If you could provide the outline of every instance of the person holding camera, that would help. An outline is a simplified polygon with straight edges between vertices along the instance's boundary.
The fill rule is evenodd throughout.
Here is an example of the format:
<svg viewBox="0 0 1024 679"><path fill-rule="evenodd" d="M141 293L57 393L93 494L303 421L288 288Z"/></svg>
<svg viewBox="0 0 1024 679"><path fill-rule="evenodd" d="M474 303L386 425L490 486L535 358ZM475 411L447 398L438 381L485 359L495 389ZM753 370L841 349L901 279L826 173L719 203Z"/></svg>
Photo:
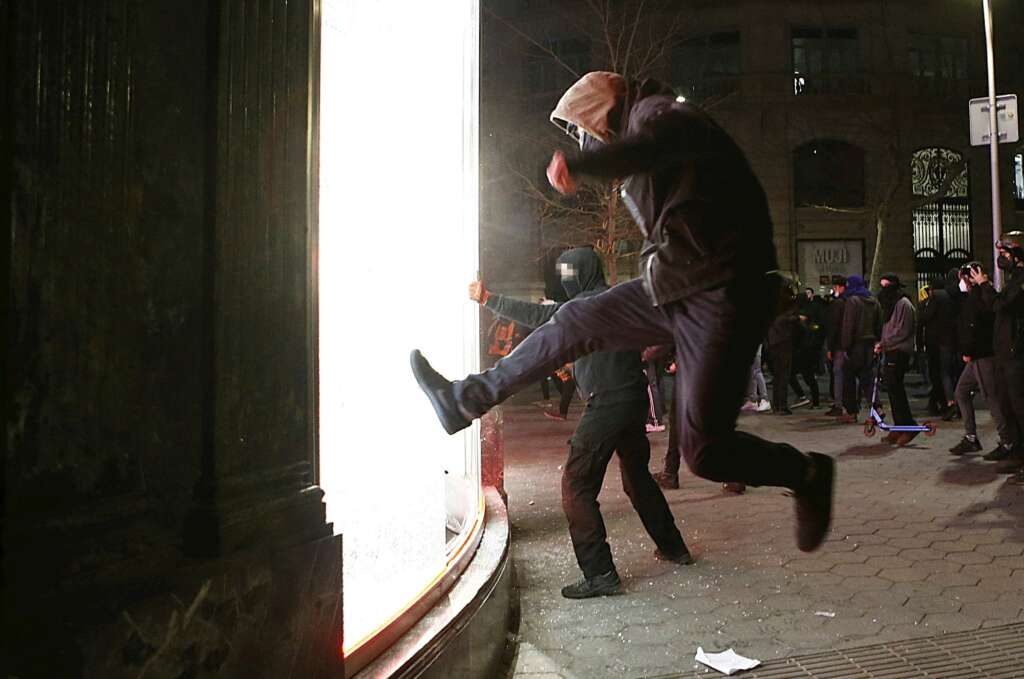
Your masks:
<svg viewBox="0 0 1024 679"><path fill-rule="evenodd" d="M997 429L1000 443L998 448L1011 447L1013 435L1009 432L996 391L995 363L993 342L994 324L994 303L996 292L982 266L979 262L971 262L960 268L961 290L966 292L959 319L958 333L960 354L965 365L957 384L955 392L956 400L963 418L964 435L961 441L949 450L953 455L960 455L980 451L983 445L978 437L973 397L980 390L988 405Z"/></svg>
<svg viewBox="0 0 1024 679"><path fill-rule="evenodd" d="M1024 484L1024 403L1024 231L1017 230L1002 234L996 244L997 254L996 264L1004 273L1004 286L996 295L993 305L995 314L994 345L996 388L1007 424L1008 436L1012 436L1012 447L1002 447L985 458L1001 460L998 471L1015 473L1010 482L1016 484Z"/></svg>

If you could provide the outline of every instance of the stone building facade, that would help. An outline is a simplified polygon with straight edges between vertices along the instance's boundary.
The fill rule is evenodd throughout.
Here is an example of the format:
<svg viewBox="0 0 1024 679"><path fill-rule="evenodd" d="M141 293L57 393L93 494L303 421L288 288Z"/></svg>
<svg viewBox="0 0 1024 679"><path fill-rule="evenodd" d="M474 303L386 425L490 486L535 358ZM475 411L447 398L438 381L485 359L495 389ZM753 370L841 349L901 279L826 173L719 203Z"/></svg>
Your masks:
<svg viewBox="0 0 1024 679"><path fill-rule="evenodd" d="M987 96L984 23L980 4L952 1L771 2L763 0L728 0L721 2L666 3L645 15L636 39L638 53L659 39L658 56L642 74L670 82L680 95L706 106L746 151L769 196L781 268L797 272L811 286L825 273L870 273L876 247L876 219L881 206L885 215L879 272L897 272L907 280L928 280L934 273L969 257L992 264L989 149L968 145L968 99ZM482 159L496 169L514 157L525 167L543 167L552 149L522 142L525 136L539 137L551 107L577 72L609 68L601 21L585 3L494 0L485 14L482 85ZM484 269L494 269L509 289L538 290L541 271L533 268L541 238L531 202L524 200L514 175L485 184L482 213ZM997 87L1000 93L1024 93L1024 45L1014 37L1024 34L1024 9L1016 3L995 3ZM1024 185L1019 173L1024 144L1001 144L1002 210L1004 226L1024 225ZM945 198L924 207L913 191L939 191ZM964 161L967 175L943 186L944 175ZM628 18L636 3L610 3ZM517 267L509 263L518 256L530 264ZM514 235L519 249L505 247Z"/></svg>

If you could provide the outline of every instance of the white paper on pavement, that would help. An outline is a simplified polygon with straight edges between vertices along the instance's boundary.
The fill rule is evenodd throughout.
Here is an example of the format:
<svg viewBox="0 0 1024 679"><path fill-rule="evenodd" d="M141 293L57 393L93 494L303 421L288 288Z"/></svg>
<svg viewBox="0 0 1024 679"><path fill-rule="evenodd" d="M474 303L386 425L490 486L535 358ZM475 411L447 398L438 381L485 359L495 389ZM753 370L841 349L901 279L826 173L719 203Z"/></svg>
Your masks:
<svg viewBox="0 0 1024 679"><path fill-rule="evenodd" d="M705 653L701 647L698 647L695 657L695 660L727 675L731 675L739 671L751 669L761 664L759 660L744 657L736 654L731 647L725 651L717 653Z"/></svg>

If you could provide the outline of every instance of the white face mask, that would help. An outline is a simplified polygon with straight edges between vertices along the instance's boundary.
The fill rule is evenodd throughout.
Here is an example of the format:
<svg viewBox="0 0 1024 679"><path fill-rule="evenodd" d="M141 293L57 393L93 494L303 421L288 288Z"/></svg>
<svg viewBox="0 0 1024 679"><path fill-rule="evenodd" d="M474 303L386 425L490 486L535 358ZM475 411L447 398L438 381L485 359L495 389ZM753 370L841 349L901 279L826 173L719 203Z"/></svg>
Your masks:
<svg viewBox="0 0 1024 679"><path fill-rule="evenodd" d="M967 282L961 279L959 282L959 288L961 292L966 293L968 292L969 288Z"/></svg>

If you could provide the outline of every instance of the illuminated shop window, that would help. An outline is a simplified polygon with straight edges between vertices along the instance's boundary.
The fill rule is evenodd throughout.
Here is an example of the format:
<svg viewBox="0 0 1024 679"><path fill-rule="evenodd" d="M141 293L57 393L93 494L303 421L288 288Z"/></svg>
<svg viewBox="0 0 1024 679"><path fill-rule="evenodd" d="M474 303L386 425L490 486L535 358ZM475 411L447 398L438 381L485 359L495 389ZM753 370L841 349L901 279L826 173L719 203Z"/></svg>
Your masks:
<svg viewBox="0 0 1024 679"><path fill-rule="evenodd" d="M481 513L479 432L477 424L452 437L445 434L410 373L408 352L417 347L445 374L458 377L478 368L478 314L466 291L478 268L477 194L477 1L391 2L376 0L324 0L322 7L320 127L319 299L320 483L325 490L328 518L344 537L344 632L346 656L353 653L436 584L477 526Z"/></svg>

